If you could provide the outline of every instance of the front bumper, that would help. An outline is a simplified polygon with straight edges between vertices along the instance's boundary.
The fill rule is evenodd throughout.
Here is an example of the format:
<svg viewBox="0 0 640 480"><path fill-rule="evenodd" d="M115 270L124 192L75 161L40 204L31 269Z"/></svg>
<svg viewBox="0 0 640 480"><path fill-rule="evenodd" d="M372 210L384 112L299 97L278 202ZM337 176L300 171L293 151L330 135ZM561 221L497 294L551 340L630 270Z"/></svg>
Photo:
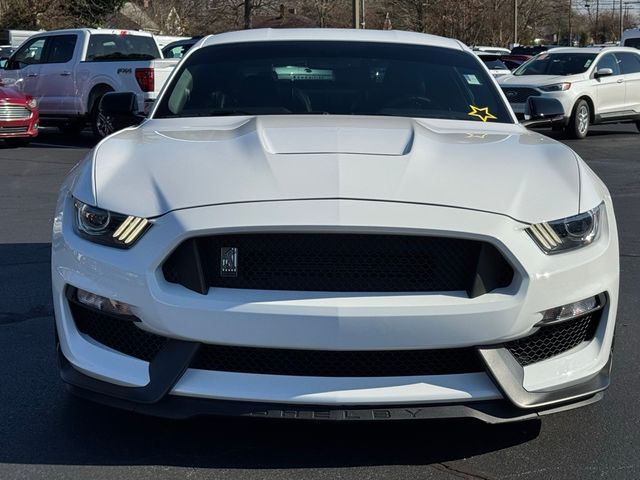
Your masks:
<svg viewBox="0 0 640 480"><path fill-rule="evenodd" d="M72 233L70 203L62 200L55 220L52 263L54 300L64 379L76 393L144 412L178 417L206 413L233 413L257 415L266 410L273 416L315 417L313 412L330 412L330 418L343 418L357 411L370 418L376 415L403 418L402 410L420 408L425 417L469 416L493 422L523 419L596 400L608 384L609 361L617 303L617 241L612 207L607 205L609 223L599 241L581 250L552 257L544 256L522 230L524 225L502 216L434 206L379 204L373 210L368 202L333 200L218 206L175 212L160 218L132 251L121 251L89 243ZM338 294L330 292L285 292L214 289L204 296L165 281L159 268L167 256L183 239L195 235L244 230L378 231L457 235L490 240L511 262L517 275L511 286L471 299L462 294ZM487 370L462 374L383 377L319 377L257 374L188 368L191 356L168 366L140 360L107 348L77 330L65 294L68 285L131 304L144 329L170 339L169 359L174 358L173 348L195 355L201 344L244 345L253 347L322 350L396 350L465 347L477 348ZM522 367L504 357L503 343L530 335L541 311L605 292L609 299L593 339L554 357ZM171 381L156 382L156 372L173 372ZM156 391L151 401L136 392ZM217 228L200 228L216 217Z"/></svg>

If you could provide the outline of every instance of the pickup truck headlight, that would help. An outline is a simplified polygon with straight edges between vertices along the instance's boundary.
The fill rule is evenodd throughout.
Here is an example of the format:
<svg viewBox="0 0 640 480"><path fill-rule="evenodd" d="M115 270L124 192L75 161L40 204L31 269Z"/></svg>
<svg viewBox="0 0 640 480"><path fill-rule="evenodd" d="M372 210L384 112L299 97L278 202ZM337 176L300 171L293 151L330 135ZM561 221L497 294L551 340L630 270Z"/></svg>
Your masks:
<svg viewBox="0 0 640 480"><path fill-rule="evenodd" d="M605 213L604 203L601 203L599 206L589 211L570 217L558 220L533 224L525 229L530 236L539 247L547 254L554 254L568 251L583 247L592 243L598 238Z"/></svg>
<svg viewBox="0 0 640 480"><path fill-rule="evenodd" d="M114 247L126 249L131 248L151 226L150 221L144 218L120 214L86 204L78 200L74 200L74 229L78 235L92 242Z"/></svg>
<svg viewBox="0 0 640 480"><path fill-rule="evenodd" d="M539 87L540 90L547 92L550 92L565 91L571 88L571 82L562 82L564 83L553 84L545 86Z"/></svg>

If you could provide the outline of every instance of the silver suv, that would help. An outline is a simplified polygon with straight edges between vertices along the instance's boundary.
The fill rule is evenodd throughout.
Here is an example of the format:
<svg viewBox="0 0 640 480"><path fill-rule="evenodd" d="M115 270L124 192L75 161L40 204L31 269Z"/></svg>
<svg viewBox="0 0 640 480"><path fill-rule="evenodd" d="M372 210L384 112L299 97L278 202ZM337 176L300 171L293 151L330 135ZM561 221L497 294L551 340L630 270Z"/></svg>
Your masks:
<svg viewBox="0 0 640 480"><path fill-rule="evenodd" d="M591 124L635 122L640 131L640 51L632 48L615 47L613 48L559 48L538 54L515 70L512 75L504 76L497 79L517 116L522 118L527 98L531 96L544 96L558 99L564 107L564 117L555 128L563 128L568 136L575 138L585 138Z"/></svg>

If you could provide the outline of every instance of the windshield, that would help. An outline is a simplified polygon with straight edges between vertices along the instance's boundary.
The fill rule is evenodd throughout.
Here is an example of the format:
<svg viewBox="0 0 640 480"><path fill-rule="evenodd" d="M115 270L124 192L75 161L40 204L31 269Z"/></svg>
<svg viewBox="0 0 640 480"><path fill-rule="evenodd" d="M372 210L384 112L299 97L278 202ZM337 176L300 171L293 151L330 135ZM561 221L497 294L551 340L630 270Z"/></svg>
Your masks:
<svg viewBox="0 0 640 480"><path fill-rule="evenodd" d="M382 115L470 120L512 123L512 119L493 82L474 55L468 52L432 47L384 43L309 41L305 42L269 42L243 43L204 47L190 55L180 67L160 101L154 117L161 118L230 115L303 114Z"/></svg>
<svg viewBox="0 0 640 480"><path fill-rule="evenodd" d="M91 34L86 57L86 61L139 60L149 60L161 57L156 42L151 36L133 35L97 34Z"/></svg>
<svg viewBox="0 0 640 480"><path fill-rule="evenodd" d="M490 58L486 58L480 57L487 67L491 70L508 70L508 68L500 59Z"/></svg>
<svg viewBox="0 0 640 480"><path fill-rule="evenodd" d="M550 53L546 52L540 54L526 62L512 73L517 76L524 75L571 75L585 72L592 64L597 55L594 53Z"/></svg>

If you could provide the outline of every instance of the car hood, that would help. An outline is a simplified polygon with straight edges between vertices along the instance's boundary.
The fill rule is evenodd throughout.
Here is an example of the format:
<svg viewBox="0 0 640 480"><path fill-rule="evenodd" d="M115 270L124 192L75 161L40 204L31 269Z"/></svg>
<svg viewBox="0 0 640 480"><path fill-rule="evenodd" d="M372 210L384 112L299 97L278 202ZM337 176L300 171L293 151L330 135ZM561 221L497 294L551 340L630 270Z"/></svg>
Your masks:
<svg viewBox="0 0 640 480"><path fill-rule="evenodd" d="M113 211L145 217L159 216L171 210L218 204L299 199L356 199L440 205L498 213L529 223L577 214L579 201L579 170L577 157L568 147L516 124L496 124L466 121L413 119L388 117L294 116L277 116L149 120L139 127L122 131L99 143L84 169L93 179L78 182L75 194L79 199Z"/></svg>
<svg viewBox="0 0 640 480"><path fill-rule="evenodd" d="M537 87L549 85L566 82L573 82L584 79L584 75L580 74L574 75L522 75L518 76L512 75L502 76L498 81L499 84L504 87L511 86L522 86Z"/></svg>

